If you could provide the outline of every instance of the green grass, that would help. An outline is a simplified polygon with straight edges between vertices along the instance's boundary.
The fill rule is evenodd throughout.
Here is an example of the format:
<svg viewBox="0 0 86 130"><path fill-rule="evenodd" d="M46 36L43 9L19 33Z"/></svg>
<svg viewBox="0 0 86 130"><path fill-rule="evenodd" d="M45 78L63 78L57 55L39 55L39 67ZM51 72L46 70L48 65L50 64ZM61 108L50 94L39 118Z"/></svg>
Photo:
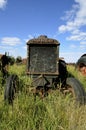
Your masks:
<svg viewBox="0 0 86 130"><path fill-rule="evenodd" d="M86 128L86 106L80 106L82 107L76 106L75 106L73 101L70 100L68 96L66 97L60 93L56 90L51 92L48 97L47 97L42 100L41 101L39 97L38 96L35 102L32 94L31 93L27 93L26 88L28 82L31 83L31 82L30 78L25 75L25 66L17 66L15 65L9 68L9 70L10 73L16 73L19 77L21 81L21 86L24 85L23 87L23 91L22 91L15 95L15 98L13 106L5 104L3 99L5 84L3 87L0 83L0 130L85 130ZM78 77L78 75L73 66L68 66L68 71L76 77ZM86 82L84 78L84 82L83 79L83 76L81 79L79 76L81 83L82 81L85 88Z"/></svg>
<svg viewBox="0 0 86 130"><path fill-rule="evenodd" d="M86 89L86 76L83 76L80 72L76 70L74 66L70 65L68 65L67 68L70 73L74 76L82 83L84 88Z"/></svg>

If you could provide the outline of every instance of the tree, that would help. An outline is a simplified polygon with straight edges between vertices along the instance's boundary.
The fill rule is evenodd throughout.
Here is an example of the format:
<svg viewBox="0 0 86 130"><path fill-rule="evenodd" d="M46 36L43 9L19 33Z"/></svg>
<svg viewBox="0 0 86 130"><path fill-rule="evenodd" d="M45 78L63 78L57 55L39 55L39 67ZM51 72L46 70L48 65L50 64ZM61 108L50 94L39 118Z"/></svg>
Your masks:
<svg viewBox="0 0 86 130"><path fill-rule="evenodd" d="M20 56L19 55L16 59L16 63L21 63L22 61L22 57Z"/></svg>
<svg viewBox="0 0 86 130"><path fill-rule="evenodd" d="M11 56L9 56L10 65L13 65L15 62L15 58Z"/></svg>

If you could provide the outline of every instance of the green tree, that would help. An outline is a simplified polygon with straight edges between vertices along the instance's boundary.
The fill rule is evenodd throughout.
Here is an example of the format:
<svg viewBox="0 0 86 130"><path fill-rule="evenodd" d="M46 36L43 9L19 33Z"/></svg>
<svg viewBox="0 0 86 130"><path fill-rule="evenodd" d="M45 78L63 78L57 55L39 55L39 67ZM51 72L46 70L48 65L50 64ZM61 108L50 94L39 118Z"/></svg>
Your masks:
<svg viewBox="0 0 86 130"><path fill-rule="evenodd" d="M16 63L21 63L22 61L22 57L20 56L19 55L16 59Z"/></svg>
<svg viewBox="0 0 86 130"><path fill-rule="evenodd" d="M15 62L15 58L11 56L9 56L10 65L13 65Z"/></svg>

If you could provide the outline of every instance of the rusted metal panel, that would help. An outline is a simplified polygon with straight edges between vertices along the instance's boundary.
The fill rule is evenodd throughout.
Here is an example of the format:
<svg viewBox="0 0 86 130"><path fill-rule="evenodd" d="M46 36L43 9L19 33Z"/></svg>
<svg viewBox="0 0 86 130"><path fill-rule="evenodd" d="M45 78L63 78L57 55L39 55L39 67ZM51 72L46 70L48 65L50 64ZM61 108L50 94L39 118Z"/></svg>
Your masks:
<svg viewBox="0 0 86 130"><path fill-rule="evenodd" d="M59 42L57 40L46 38L48 37L41 36L39 37L37 38L39 39L35 39L29 40L29 42L27 44L27 63L28 61L27 66L27 70L28 74L44 74L48 75L46 74L53 75L58 75L59 71L58 73L58 68L59 52Z"/></svg>
<svg viewBox="0 0 86 130"><path fill-rule="evenodd" d="M37 38L34 38L28 41L27 44L27 45L30 44L58 44L59 45L60 44L57 40L49 38L46 36L42 35Z"/></svg>

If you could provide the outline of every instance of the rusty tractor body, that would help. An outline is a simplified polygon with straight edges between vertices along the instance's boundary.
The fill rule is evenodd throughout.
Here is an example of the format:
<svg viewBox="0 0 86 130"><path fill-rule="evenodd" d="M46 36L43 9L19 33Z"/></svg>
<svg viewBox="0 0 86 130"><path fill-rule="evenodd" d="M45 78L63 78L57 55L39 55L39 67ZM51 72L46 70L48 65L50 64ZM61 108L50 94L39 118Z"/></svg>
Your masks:
<svg viewBox="0 0 86 130"><path fill-rule="evenodd" d="M42 98L48 95L48 94L51 90L55 90L57 89L65 95L70 94L80 103L85 103L85 92L81 83L74 77L69 77L68 74L66 62L63 59L59 58L59 49L60 43L56 39L48 38L47 36L43 35L42 35L37 38L30 39L27 43L27 67L26 74L32 77L33 78L32 85L34 89L32 89L32 91L35 96L38 95ZM14 82L17 76L13 75L9 77L9 81L7 81L7 84L5 92L5 99L10 100L10 96L11 98L11 102L13 98L14 99L11 94L13 93L14 96L14 91L13 91L16 85L15 86L15 82ZM13 85L12 87L12 83L13 81Z"/></svg>

